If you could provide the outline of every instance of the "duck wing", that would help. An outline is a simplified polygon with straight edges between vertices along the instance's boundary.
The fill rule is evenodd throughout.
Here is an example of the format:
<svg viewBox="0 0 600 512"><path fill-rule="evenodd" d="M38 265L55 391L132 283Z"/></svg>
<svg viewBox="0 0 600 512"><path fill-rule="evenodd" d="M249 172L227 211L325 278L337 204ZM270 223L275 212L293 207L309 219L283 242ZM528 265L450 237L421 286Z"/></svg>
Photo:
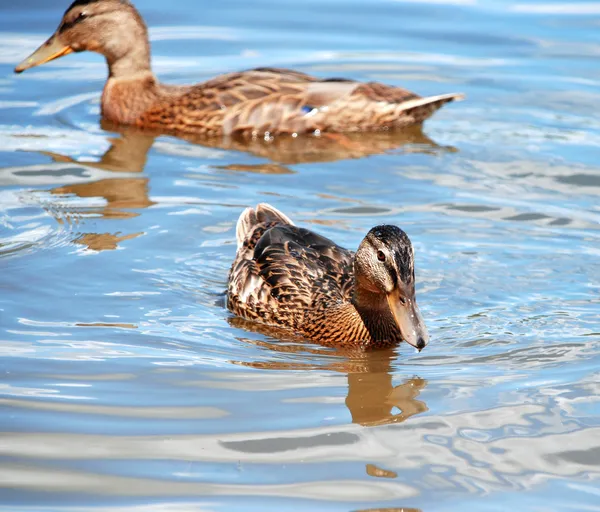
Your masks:
<svg viewBox="0 0 600 512"><path fill-rule="evenodd" d="M318 114L320 110L327 107L342 98L349 97L359 84L349 80L322 81L309 75L290 70L274 68L261 68L238 73L235 84L228 82L218 100L226 107L221 129L225 135L246 134L307 133L322 129Z"/></svg>
<svg viewBox="0 0 600 512"><path fill-rule="evenodd" d="M374 82L364 83L343 79L333 79L319 80L311 76L285 70L262 70L248 71L240 74L239 78L242 82L234 89L228 89L221 96L221 101L227 108L222 123L223 134L262 134L329 132L360 132L403 127L421 124L446 103L462 99L464 95L455 93L423 97L405 89Z"/></svg>
<svg viewBox="0 0 600 512"><path fill-rule="evenodd" d="M350 299L353 285L353 252L339 246L329 239L304 228L276 221L257 224L246 239L246 243L239 249L230 273L228 293L228 307L235 313L243 317L298 329L302 324L306 312L324 308L331 304Z"/></svg>
<svg viewBox="0 0 600 512"><path fill-rule="evenodd" d="M306 307L315 307L315 301L324 296L334 300L343 300L347 298L348 288L352 281L353 265L353 252L339 246L329 239L304 228L286 225L279 225L267 230L259 240L254 250L254 259L257 263L260 275L271 290L271 296L284 298L290 294L290 299L301 300Z"/></svg>
<svg viewBox="0 0 600 512"><path fill-rule="evenodd" d="M145 113L138 122L146 126L165 126L173 130L208 135L241 136L289 133L311 133L316 131L351 132L398 127L421 123L445 103L458 99L462 95L452 94L422 98L407 90L373 82L364 83L343 79L331 79L321 80L309 75L291 70L275 68L260 68L220 76L201 84L185 89L181 94L169 97Z"/></svg>

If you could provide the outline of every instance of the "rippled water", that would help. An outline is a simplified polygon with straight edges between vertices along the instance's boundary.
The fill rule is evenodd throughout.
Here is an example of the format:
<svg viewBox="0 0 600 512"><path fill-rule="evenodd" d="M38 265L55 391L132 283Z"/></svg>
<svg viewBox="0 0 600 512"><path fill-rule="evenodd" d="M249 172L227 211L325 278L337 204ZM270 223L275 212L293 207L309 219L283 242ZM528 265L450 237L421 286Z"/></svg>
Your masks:
<svg viewBox="0 0 600 512"><path fill-rule="evenodd" d="M469 99L443 108L423 129L398 136L353 137L350 144L311 142L256 144L251 148L196 145L170 137L154 138L100 127L98 99L107 70L100 56L80 53L16 77L11 69L54 29L67 3L28 0L0 6L0 401L0 501L2 510L86 510L90 508L152 510L505 511L600 510L600 266L599 2L410 1L192 2L137 1L151 29L155 68L163 80L182 83L200 81L217 73L261 65L285 66L320 75L383 80L426 94L463 91ZM354 249L370 227L383 221L401 225L416 245L419 300L433 339L420 355L408 346L353 358L313 345L281 342L232 318L224 308L223 293L234 250L234 226L241 209L265 200L296 220Z"/></svg>

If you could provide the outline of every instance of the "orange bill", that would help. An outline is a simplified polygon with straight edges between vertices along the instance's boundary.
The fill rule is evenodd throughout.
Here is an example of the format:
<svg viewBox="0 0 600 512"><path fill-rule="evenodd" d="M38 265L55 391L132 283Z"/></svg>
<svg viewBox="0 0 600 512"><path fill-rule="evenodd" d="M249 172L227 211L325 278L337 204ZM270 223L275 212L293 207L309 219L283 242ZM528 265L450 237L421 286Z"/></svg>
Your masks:
<svg viewBox="0 0 600 512"><path fill-rule="evenodd" d="M73 52L72 48L70 46L62 44L55 35L53 35L33 53L19 64L15 69L15 73L20 73L33 67L38 66Z"/></svg>

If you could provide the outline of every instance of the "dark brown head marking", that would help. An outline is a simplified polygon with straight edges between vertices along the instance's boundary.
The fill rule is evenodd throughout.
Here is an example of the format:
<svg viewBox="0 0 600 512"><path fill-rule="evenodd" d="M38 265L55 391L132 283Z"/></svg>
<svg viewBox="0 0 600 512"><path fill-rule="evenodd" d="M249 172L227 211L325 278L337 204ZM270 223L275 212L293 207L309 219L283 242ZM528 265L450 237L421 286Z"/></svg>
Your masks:
<svg viewBox="0 0 600 512"><path fill-rule="evenodd" d="M380 225L371 229L368 236L371 236L388 248L390 254L393 259L401 281L407 285L414 284L414 272L413 251L411 242L407 234L401 229L396 226L390 225ZM395 271L390 274L395 278Z"/></svg>

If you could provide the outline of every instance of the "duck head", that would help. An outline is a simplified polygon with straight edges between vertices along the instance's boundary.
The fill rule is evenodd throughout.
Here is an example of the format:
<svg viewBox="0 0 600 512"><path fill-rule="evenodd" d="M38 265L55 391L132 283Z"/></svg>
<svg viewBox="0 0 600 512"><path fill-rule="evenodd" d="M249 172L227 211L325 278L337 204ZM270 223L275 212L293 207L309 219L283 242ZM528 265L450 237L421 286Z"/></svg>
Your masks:
<svg viewBox="0 0 600 512"><path fill-rule="evenodd" d="M52 36L14 69L17 74L74 52L91 51L104 55L111 71L111 76L121 71L129 74L149 69L150 57L147 30L143 20L133 5L128 0L75 0L66 11L58 27Z"/></svg>
<svg viewBox="0 0 600 512"><path fill-rule="evenodd" d="M429 340L429 336L421 314L417 305L415 293L414 253L411 242L406 233L396 226L382 224L371 229L360 245L355 256L354 267L356 283L356 294L359 301L368 302L361 305L371 309L375 309L388 307L398 328L406 342L420 350L426 346Z"/></svg>

